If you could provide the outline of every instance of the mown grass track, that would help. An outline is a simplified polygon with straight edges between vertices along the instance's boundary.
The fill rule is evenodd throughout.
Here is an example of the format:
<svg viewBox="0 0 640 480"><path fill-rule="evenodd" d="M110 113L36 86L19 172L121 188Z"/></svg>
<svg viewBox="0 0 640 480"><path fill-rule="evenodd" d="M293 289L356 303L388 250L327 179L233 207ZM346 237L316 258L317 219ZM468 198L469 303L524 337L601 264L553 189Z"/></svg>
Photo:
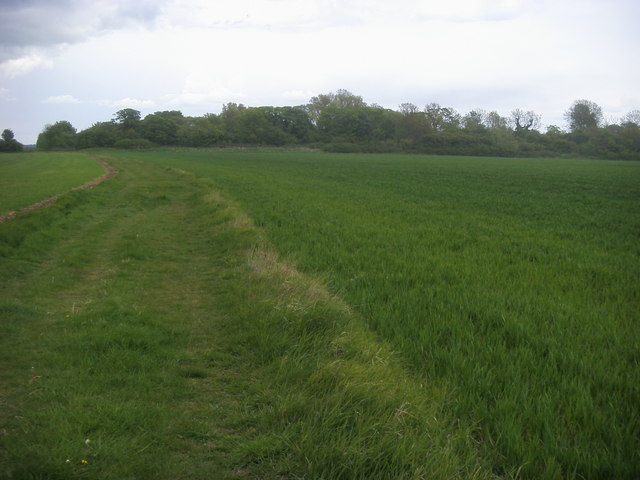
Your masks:
<svg viewBox="0 0 640 480"><path fill-rule="evenodd" d="M37 222L37 217L52 218L47 229L27 235L18 251L29 251L34 257L25 259L24 254L11 259L22 274L13 278L4 270L3 327L9 331L2 349L3 371L14 395L5 396L11 443L4 445L5 469L12 477L65 478L97 475L106 478L174 478L187 471L192 478L205 473L223 477L224 471L212 440L224 430L227 446L234 434L223 429L224 419L214 414L197 422L200 433L189 428L190 417L213 401L223 404L233 394L225 392L216 381L223 382L224 372L208 384L209 394L199 399L198 379L211 376L207 358L196 355L196 350L213 351L216 336L212 331L210 305L215 293L215 280L204 273L209 264L206 258L195 258L189 246L199 240L175 228L176 219L187 217L191 191L179 192L180 182L172 182L169 174L142 173L132 168L123 180L115 179L108 189L91 194L93 205L84 203L84 198L69 206L68 217L60 219L60 212L43 210L13 222ZM200 449L198 461L191 463L193 451ZM73 197L88 196L78 191ZM7 231L20 225L6 225ZM61 231L52 236L51 228ZM60 208L72 199L64 199Z"/></svg>
<svg viewBox="0 0 640 480"><path fill-rule="evenodd" d="M0 478L94 478L493 478L490 465L477 456L474 430L445 420L440 413L449 393L410 378L385 345L366 332L357 316L317 281L303 276L272 253L248 217L213 191L210 184L178 170L141 163L123 154L109 160L121 171L117 177L89 191L75 191L63 196L55 205L0 225L0 404Z"/></svg>

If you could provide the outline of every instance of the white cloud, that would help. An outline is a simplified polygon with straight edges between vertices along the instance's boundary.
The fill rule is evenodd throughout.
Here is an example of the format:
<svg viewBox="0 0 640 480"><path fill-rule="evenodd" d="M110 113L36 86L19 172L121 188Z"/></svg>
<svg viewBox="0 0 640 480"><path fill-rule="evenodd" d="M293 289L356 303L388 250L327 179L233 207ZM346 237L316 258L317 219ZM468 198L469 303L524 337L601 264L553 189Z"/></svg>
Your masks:
<svg viewBox="0 0 640 480"><path fill-rule="evenodd" d="M485 0L456 0L458 1L436 2L412 2L415 9L415 15L418 19L427 20L434 19L438 20L459 21L500 21L513 18L519 14L523 8L525 2L522 0L496 0L489 2Z"/></svg>
<svg viewBox="0 0 640 480"><path fill-rule="evenodd" d="M12 97L9 90L7 88L1 87L0 88L0 100L3 101L14 101L17 99L13 97Z"/></svg>
<svg viewBox="0 0 640 480"><path fill-rule="evenodd" d="M34 54L14 59L8 60L0 63L0 75L11 79L20 76L25 75L38 68L50 68L54 65L52 61L44 58L39 55Z"/></svg>
<svg viewBox="0 0 640 480"><path fill-rule="evenodd" d="M134 98L130 98L126 97L118 100L101 100L97 101L97 105L113 108L132 108L136 109L141 108L152 108L157 104L152 100L143 100Z"/></svg>
<svg viewBox="0 0 640 480"><path fill-rule="evenodd" d="M328 3L314 0L236 0L232 2L201 0L180 0L169 3L165 8L163 17L159 22L163 26L186 27L198 27L224 29L247 28L279 28L295 26L299 28L308 28L313 24L322 23L326 15L327 8L322 9L322 3Z"/></svg>
<svg viewBox="0 0 640 480"><path fill-rule="evenodd" d="M81 102L72 95L66 94L67 95L51 96L44 100L44 103L48 103L69 104L77 104Z"/></svg>
<svg viewBox="0 0 640 480"><path fill-rule="evenodd" d="M447 1L399 0L392 2L384 0L236 0L232 2L204 0L175 0L166 4L158 24L163 26L186 27L200 27L222 29L252 28L303 31L310 31L341 26L355 26L373 23L383 25L393 22L409 23L439 20L454 21L492 21L508 19L518 15L524 8L526 0L452 0Z"/></svg>
<svg viewBox="0 0 640 480"><path fill-rule="evenodd" d="M225 103L229 101L240 100L247 96L242 93L226 88L214 88L206 91L184 91L178 94L168 94L163 97L162 100L165 104L170 106L183 105L203 105L209 103Z"/></svg>
<svg viewBox="0 0 640 480"><path fill-rule="evenodd" d="M305 102L320 92L313 92L309 90L288 90L284 92L283 91L282 96L284 99L298 101L303 101Z"/></svg>

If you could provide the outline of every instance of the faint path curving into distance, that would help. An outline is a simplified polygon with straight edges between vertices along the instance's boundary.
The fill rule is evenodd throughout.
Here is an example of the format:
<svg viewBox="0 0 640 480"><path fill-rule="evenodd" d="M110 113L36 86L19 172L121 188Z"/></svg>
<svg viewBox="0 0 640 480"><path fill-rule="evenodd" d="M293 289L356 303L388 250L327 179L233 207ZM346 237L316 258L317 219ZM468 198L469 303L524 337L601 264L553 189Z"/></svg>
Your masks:
<svg viewBox="0 0 640 480"><path fill-rule="evenodd" d="M119 172L104 160L100 158L94 157L94 160L101 164L105 170L105 173L101 176L86 183L71 189L65 192L60 193L46 199L23 208L16 211L12 211L5 214L0 214L0 223L10 220L16 217L33 211L42 208L49 206L56 202L62 195L71 191L91 188L115 176Z"/></svg>

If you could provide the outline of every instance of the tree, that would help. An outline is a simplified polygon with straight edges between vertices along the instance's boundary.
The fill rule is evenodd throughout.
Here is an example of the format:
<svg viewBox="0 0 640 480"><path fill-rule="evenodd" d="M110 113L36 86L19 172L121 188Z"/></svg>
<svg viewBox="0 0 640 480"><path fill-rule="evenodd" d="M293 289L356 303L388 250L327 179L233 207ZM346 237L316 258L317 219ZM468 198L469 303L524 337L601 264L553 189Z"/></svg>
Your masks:
<svg viewBox="0 0 640 480"><path fill-rule="evenodd" d="M491 111L484 116L484 123L487 128L491 130L504 130L508 129L509 122L507 118L503 117L496 111Z"/></svg>
<svg viewBox="0 0 640 480"><path fill-rule="evenodd" d="M443 107L436 103L431 103L425 106L424 112L427 122L431 130L439 132L459 128L461 120L460 116L453 108Z"/></svg>
<svg viewBox="0 0 640 480"><path fill-rule="evenodd" d="M399 106L401 115L398 118L397 128L396 132L399 140L405 144L410 146L414 146L420 142L430 131L430 126L427 120L425 113L420 111L417 106L411 103L404 103Z"/></svg>
<svg viewBox="0 0 640 480"><path fill-rule="evenodd" d="M313 124L316 124L322 112L327 108L331 106L338 108L358 108L367 106L361 97L353 94L347 90L343 89L336 90L338 91L312 97L306 107L309 117Z"/></svg>
<svg viewBox="0 0 640 480"><path fill-rule="evenodd" d="M411 103L403 103L399 105L400 111L403 115L407 116L415 114L417 114L419 111L418 107L415 104Z"/></svg>
<svg viewBox="0 0 640 480"><path fill-rule="evenodd" d="M82 148L101 147L112 147L121 137L120 127L113 122L109 121L110 122L99 122L84 130L78 133L76 137L76 147L80 149Z"/></svg>
<svg viewBox="0 0 640 480"><path fill-rule="evenodd" d="M625 126L634 125L637 127L640 127L640 110L632 110L623 117L622 117L621 121L621 125Z"/></svg>
<svg viewBox="0 0 640 480"><path fill-rule="evenodd" d="M284 132L293 137L298 141L303 141L309 138L313 129L313 126L306 110L301 107L290 107L267 107L266 112L270 122Z"/></svg>
<svg viewBox="0 0 640 480"><path fill-rule="evenodd" d="M1 134L0 147L0 152L16 152L21 151L23 147L20 143L15 140L13 131L9 129L5 129Z"/></svg>
<svg viewBox="0 0 640 480"><path fill-rule="evenodd" d="M481 132L485 130L485 122L486 112L481 109L475 109L466 114L462 119L462 123L465 130L476 132Z"/></svg>
<svg viewBox="0 0 640 480"><path fill-rule="evenodd" d="M334 142L362 142L369 141L372 133L372 126L365 107L360 108L354 107L340 107L332 105L324 110L318 120L318 129L325 137L327 141Z"/></svg>
<svg viewBox="0 0 640 480"><path fill-rule="evenodd" d="M531 130L539 130L541 123L541 117L532 111L524 111L520 109L517 109L511 112L511 122L516 133L527 132Z"/></svg>
<svg viewBox="0 0 640 480"><path fill-rule="evenodd" d="M376 142L390 142L396 137L396 129L399 113L389 109L385 109L379 106L372 105L363 109L368 119L368 121L371 127L371 139Z"/></svg>
<svg viewBox="0 0 640 480"><path fill-rule="evenodd" d="M125 130L134 129L138 126L141 120L141 115L140 111L130 108L126 108L116 112L114 121L122 126Z"/></svg>
<svg viewBox="0 0 640 480"><path fill-rule="evenodd" d="M602 109L594 102L587 100L576 100L565 114L565 118L572 132L585 129L593 129L599 127L602 123L603 118Z"/></svg>
<svg viewBox="0 0 640 480"><path fill-rule="evenodd" d="M10 142L10 141L14 140L14 135L13 131L9 129L5 129L2 133L1 136L2 140L6 142Z"/></svg>
<svg viewBox="0 0 640 480"><path fill-rule="evenodd" d="M59 149L61 150L74 149L76 144L76 129L67 121L59 121L52 125L46 125L43 131L38 137L36 145L38 149L49 150Z"/></svg>
<svg viewBox="0 0 640 480"><path fill-rule="evenodd" d="M274 107L250 107L243 112L239 118L237 128L238 140L243 143L247 143L267 145L283 145L292 141L291 137L275 124L277 121L274 115Z"/></svg>
<svg viewBox="0 0 640 480"><path fill-rule="evenodd" d="M231 142L235 142L239 141L240 137L239 131L241 118L248 108L241 104L230 102L223 106L220 116L225 124L226 135Z"/></svg>
<svg viewBox="0 0 640 480"><path fill-rule="evenodd" d="M180 111L162 111L146 116L140 123L140 128L143 137L152 142L162 145L174 145L179 143L183 124L185 123L183 115Z"/></svg>
<svg viewBox="0 0 640 480"><path fill-rule="evenodd" d="M201 117L185 117L185 131L183 141L185 146L200 147L207 147L223 143L225 139L225 126L222 118L215 114L208 113Z"/></svg>

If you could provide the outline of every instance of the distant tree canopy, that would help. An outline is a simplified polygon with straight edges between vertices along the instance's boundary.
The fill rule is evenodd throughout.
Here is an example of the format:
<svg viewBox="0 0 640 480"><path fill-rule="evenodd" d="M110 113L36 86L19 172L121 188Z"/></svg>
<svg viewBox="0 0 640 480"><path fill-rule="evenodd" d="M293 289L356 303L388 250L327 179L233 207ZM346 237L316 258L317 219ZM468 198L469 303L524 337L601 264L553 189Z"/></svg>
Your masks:
<svg viewBox="0 0 640 480"><path fill-rule="evenodd" d="M0 152L17 152L22 151L23 145L15 140L13 131L9 129L5 129L1 134L0 145Z"/></svg>
<svg viewBox="0 0 640 480"><path fill-rule="evenodd" d="M115 122L121 126L122 128L127 130L134 129L139 125L141 118L141 112L137 110L128 108L117 111L115 115Z"/></svg>
<svg viewBox="0 0 640 480"><path fill-rule="evenodd" d="M362 98L346 90L313 96L306 105L281 107L248 107L242 104L226 103L219 114L209 114L199 117L186 117L179 111L157 111L142 118L140 111L129 108L118 110L111 121L97 123L77 134L68 121L47 125L39 137L37 147L43 149L88 148L93 147L143 148L157 145L200 147L239 145L303 145L338 152L402 152L473 155L520 156L540 156L571 155L640 159L640 111L634 109L621 119L619 125L602 126L602 110L597 104L583 99L574 102L565 115L570 131L565 132L556 126L549 126L544 134L540 132L541 116L530 110L514 109L507 118L498 113L477 108L463 115L452 108L430 103L423 108L411 103L403 103L395 110L367 104Z"/></svg>
<svg viewBox="0 0 640 480"><path fill-rule="evenodd" d="M46 125L43 131L38 137L36 145L38 149L47 150L63 150L76 148L76 129L67 121L59 121L52 125Z"/></svg>
<svg viewBox="0 0 640 480"><path fill-rule="evenodd" d="M139 130L142 137L154 143L165 145L174 145L178 143L180 138L181 130L184 121L184 117L180 111L161 111L147 116L139 124Z"/></svg>
<svg viewBox="0 0 640 480"><path fill-rule="evenodd" d="M541 117L532 111L524 111L519 109L515 109L511 114L512 123L514 128L517 133L526 132L533 130L539 130L541 123Z"/></svg>
<svg viewBox="0 0 640 480"><path fill-rule="evenodd" d="M633 126L640 127L640 110L633 110L622 117L621 122L621 126Z"/></svg>
<svg viewBox="0 0 640 480"><path fill-rule="evenodd" d="M316 124L324 110L330 107L333 107L338 109L347 108L356 108L365 107L366 104L360 96L355 95L348 91L343 89L340 89L335 92L320 95L312 97L306 106L306 110L312 123Z"/></svg>
<svg viewBox="0 0 640 480"><path fill-rule="evenodd" d="M566 119L570 129L573 132L584 129L592 129L600 127L602 122L603 116L601 108L593 102L588 100L576 100L565 114Z"/></svg>

